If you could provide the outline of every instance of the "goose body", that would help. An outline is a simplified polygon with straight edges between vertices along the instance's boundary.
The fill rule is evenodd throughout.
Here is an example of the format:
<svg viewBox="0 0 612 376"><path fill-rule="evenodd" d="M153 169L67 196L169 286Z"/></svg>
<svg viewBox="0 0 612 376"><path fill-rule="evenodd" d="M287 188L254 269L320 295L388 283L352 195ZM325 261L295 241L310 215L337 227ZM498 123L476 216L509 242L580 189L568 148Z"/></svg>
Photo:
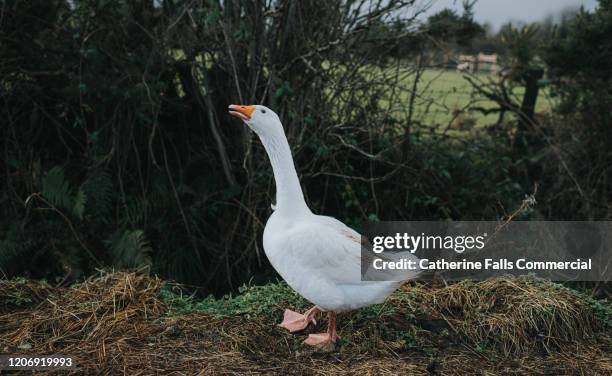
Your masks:
<svg viewBox="0 0 612 376"><path fill-rule="evenodd" d="M293 289L316 306L302 314L287 309L281 326L292 332L303 330L311 323L316 323L314 316L322 310L330 313L327 333L311 334L304 342L311 345L333 343L339 338L336 333L336 313L352 310L381 302L400 285L400 281L361 281L361 235L335 218L313 214L305 202L289 146L280 119L273 111L263 106L249 106L229 105L230 114L240 119L258 135L270 159L276 184L276 204L273 212L266 224L263 237L263 243L266 255L274 268ZM403 280L416 278L417 272L409 272Z"/></svg>
<svg viewBox="0 0 612 376"><path fill-rule="evenodd" d="M401 284L395 281L371 282L361 280L361 235L335 218L307 213L295 218L285 218L279 212L274 212L269 219L264 230L263 243L266 255L275 269L294 290L324 311L343 312L382 302L390 294Z"/></svg>

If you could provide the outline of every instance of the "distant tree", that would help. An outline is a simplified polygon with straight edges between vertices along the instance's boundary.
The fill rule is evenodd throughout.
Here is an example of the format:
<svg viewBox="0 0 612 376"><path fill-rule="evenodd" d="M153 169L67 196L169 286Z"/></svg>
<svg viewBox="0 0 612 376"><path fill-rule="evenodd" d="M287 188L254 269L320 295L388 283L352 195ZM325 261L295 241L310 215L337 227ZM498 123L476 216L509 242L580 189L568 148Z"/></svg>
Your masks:
<svg viewBox="0 0 612 376"><path fill-rule="evenodd" d="M454 10L446 8L428 18L426 26L427 33L432 37L447 43L455 43L459 46L465 47L470 45L474 37L485 35L485 28L474 20L473 13L473 7L477 1L469 1L467 0L463 2L463 13L460 15Z"/></svg>
<svg viewBox="0 0 612 376"><path fill-rule="evenodd" d="M504 47L505 67L508 78L513 82L518 83L523 85L525 89L518 113L519 121L519 141L516 145L521 146L525 140L523 139L524 133L530 129L534 119L535 108L539 91L538 81L543 77L544 69L538 54L538 43L536 38L540 27L536 24L525 25L520 28L516 28L511 23L502 28L500 34L503 47Z"/></svg>
<svg viewBox="0 0 612 376"><path fill-rule="evenodd" d="M497 35L494 31L492 25L489 23L483 23L482 26L484 31L482 34L475 36L472 42L472 50L476 52L480 52L488 54L492 54L499 53L501 49L499 40Z"/></svg>
<svg viewBox="0 0 612 376"><path fill-rule="evenodd" d="M484 113L499 113L498 125L502 123L507 112L514 113L518 117L514 146L517 154L524 154L526 146L535 144L533 131L535 108L539 92L540 81L544 74L544 68L538 51L541 44L538 39L539 26L534 24L518 27L510 23L502 27L497 37L499 41L500 61L504 72L498 77L489 77L487 82L477 77L466 77L475 89L482 95L497 104L498 108L473 108ZM513 90L518 87L524 88L522 98L517 98Z"/></svg>
<svg viewBox="0 0 612 376"><path fill-rule="evenodd" d="M593 12L588 12L582 9L571 19L565 18L561 24L557 27L550 41L544 49L544 60L549 68L549 75L554 85L555 91L561 96L562 102L560 110L567 113L578 111L588 112L601 118L599 122L609 124L612 120L612 108L610 104L612 100L612 0L600 0L598 8Z"/></svg>
<svg viewBox="0 0 612 376"><path fill-rule="evenodd" d="M543 180L543 193L554 210L549 216L554 218L607 219L612 215L612 204L610 200L612 189L612 155L610 146L612 137L612 0L600 0L599 5L593 12L582 9L571 18L568 14L555 29L549 41L543 48L543 59L548 69L547 73L551 83L551 93L560 97L560 103L557 107L557 113L561 121L555 123L554 143L563 146L559 149L560 161L552 160L547 170L568 172L567 176L560 176L557 172L548 177L548 192Z"/></svg>

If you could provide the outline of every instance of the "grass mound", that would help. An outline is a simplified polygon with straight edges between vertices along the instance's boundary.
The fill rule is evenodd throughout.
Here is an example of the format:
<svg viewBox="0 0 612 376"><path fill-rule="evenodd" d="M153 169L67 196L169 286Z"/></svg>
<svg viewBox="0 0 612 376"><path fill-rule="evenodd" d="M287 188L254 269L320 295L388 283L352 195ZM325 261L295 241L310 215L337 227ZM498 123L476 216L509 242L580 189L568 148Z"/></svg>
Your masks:
<svg viewBox="0 0 612 376"><path fill-rule="evenodd" d="M555 283L536 279L519 278L517 279L494 279L477 283L466 281L448 286L442 289L431 289L420 296L431 299L433 313L443 318L455 331L471 341L475 346L485 346L494 345L506 354L513 354L537 350L548 352L575 341L590 338L606 324L598 319L588 299L574 291ZM422 300L422 304L426 305L426 300Z"/></svg>
<svg viewBox="0 0 612 376"><path fill-rule="evenodd" d="M87 368L94 369L105 366L110 361L106 346L111 344L118 349L121 343L127 343L140 337L150 328L149 320L160 316L167 308L158 298L159 290L162 284L161 280L131 273L106 274L94 279L90 279L72 288L52 288L45 283L21 280L13 281L0 281L0 307L4 307L0 319L1 336L0 348L3 353L14 354L28 353L37 354L75 354L79 362Z"/></svg>
<svg viewBox="0 0 612 376"><path fill-rule="evenodd" d="M54 288L44 283L23 280L0 281L0 352L12 354L64 354L75 356L79 374L154 374L174 372L184 374L416 374L535 374L612 374L610 329L606 323L609 305L594 309L593 303L580 294L552 283L526 279L499 279L476 283L466 282L440 287L417 284L402 287L383 304L339 316L339 333L342 337L341 345L334 352L323 352L303 346L302 342L308 332L325 330L326 320L320 316L318 326L298 335L292 335L277 327L285 307L303 311L309 305L283 283L243 288L237 296L197 300L181 295L158 279L130 273L110 273L69 288Z"/></svg>

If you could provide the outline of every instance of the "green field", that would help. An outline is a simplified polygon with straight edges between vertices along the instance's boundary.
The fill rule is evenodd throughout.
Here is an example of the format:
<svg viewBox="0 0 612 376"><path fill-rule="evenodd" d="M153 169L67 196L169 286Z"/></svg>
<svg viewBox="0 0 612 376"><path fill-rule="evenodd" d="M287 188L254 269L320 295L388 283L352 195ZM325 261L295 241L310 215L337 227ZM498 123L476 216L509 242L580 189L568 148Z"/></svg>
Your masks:
<svg viewBox="0 0 612 376"><path fill-rule="evenodd" d="M486 108L496 108L495 103L478 95L474 90L463 74L453 70L437 70L432 69L424 71L417 89L419 95L415 103L414 119L425 124L447 126L453 119L453 112L457 110L461 111L474 106ZM478 125L490 124L497 121L498 115L494 114L484 115L477 111L468 111L461 114L465 118L471 118ZM553 106L547 89L542 89L540 93L536 107L536 112L545 112ZM515 102L520 103L523 91L522 87L514 90ZM497 78L492 75L480 74L478 78L483 81ZM414 78L414 74L406 79L405 86L412 85ZM401 102L408 103L409 93L405 92Z"/></svg>

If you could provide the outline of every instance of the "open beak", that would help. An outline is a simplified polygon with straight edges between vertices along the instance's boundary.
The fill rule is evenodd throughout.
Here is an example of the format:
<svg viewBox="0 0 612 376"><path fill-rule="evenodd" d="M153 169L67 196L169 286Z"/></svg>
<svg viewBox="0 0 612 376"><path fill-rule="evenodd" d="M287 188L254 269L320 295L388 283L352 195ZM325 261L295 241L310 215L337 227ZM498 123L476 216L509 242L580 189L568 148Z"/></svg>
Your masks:
<svg viewBox="0 0 612 376"><path fill-rule="evenodd" d="M247 121L251 119L251 116L254 110L255 110L255 106L243 105L229 105L229 114L240 119L244 121Z"/></svg>

